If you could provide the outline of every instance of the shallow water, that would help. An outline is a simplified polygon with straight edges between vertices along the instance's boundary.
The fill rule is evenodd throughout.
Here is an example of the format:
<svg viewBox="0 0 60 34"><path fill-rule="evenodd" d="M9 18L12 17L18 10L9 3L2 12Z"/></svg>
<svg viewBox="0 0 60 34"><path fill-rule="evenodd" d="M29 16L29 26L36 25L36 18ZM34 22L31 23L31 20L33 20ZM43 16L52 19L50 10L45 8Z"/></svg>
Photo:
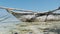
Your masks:
<svg viewBox="0 0 60 34"><path fill-rule="evenodd" d="M23 34L30 34L28 33L32 34L30 33L35 34L60 34L59 31L60 33L60 22L55 22L57 21L53 22L29 22L31 23L25 22L21 22L17 21L15 22L4 22L0 23L0 34L16 34L14 33Z"/></svg>

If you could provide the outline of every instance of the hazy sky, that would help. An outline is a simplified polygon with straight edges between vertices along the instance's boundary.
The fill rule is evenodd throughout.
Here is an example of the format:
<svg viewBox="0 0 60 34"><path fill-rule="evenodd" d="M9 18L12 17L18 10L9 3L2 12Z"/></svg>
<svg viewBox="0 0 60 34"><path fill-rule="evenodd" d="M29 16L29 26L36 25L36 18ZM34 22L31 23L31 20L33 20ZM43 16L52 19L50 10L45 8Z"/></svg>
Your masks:
<svg viewBox="0 0 60 34"><path fill-rule="evenodd" d="M9 7L14 8L18 8L30 10L37 11L43 11L52 10L60 6L60 0L0 0L0 6ZM10 15L4 10L5 11L1 10L0 10L0 17L1 17L7 14Z"/></svg>

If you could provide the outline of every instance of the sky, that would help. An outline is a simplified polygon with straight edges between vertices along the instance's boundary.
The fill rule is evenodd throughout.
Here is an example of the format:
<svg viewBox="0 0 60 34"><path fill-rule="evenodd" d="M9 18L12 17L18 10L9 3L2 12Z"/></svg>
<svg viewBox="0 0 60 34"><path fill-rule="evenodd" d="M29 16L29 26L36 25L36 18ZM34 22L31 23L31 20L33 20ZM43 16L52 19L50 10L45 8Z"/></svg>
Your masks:
<svg viewBox="0 0 60 34"><path fill-rule="evenodd" d="M54 9L60 6L60 0L0 0L0 6L8 7L15 8L27 9L27 10L40 11L49 10Z"/></svg>
<svg viewBox="0 0 60 34"><path fill-rule="evenodd" d="M8 7L13 8L18 8L28 10L32 10L38 12L36 11L41 11L41 12L43 11L47 11L52 10L59 7L60 5L60 0L0 0L0 6ZM2 16L8 15L12 15L6 12L6 11L2 9L2 11L0 8L0 17L4 17ZM0 19L0 20L3 19L3 18Z"/></svg>

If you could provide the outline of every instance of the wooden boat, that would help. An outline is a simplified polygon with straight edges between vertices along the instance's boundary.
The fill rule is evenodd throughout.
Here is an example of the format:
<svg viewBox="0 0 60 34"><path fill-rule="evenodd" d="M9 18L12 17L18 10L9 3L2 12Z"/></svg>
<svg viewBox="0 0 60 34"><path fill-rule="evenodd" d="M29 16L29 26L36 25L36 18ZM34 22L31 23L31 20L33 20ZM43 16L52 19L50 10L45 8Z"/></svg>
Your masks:
<svg viewBox="0 0 60 34"><path fill-rule="evenodd" d="M10 8L8 8L0 7L0 9L4 9L8 11L7 12L15 16L15 17L23 22L41 22L42 20L42 22L46 21L44 22L49 21L60 21L60 12L59 14L60 7L57 9L51 11L40 13L42 12L35 12L27 10L21 10ZM15 11L21 11L19 12L13 12ZM58 13L55 12L59 11L58 12Z"/></svg>

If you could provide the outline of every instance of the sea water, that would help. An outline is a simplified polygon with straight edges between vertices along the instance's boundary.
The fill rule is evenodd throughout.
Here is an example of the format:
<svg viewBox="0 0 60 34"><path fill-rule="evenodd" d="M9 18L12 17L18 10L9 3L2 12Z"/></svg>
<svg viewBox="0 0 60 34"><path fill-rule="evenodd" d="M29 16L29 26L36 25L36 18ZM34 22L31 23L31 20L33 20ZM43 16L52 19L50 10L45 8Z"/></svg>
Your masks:
<svg viewBox="0 0 60 34"><path fill-rule="evenodd" d="M58 22L54 21L56 22L21 22L18 21L14 22L1 22L0 25L0 34L60 34L60 21Z"/></svg>

